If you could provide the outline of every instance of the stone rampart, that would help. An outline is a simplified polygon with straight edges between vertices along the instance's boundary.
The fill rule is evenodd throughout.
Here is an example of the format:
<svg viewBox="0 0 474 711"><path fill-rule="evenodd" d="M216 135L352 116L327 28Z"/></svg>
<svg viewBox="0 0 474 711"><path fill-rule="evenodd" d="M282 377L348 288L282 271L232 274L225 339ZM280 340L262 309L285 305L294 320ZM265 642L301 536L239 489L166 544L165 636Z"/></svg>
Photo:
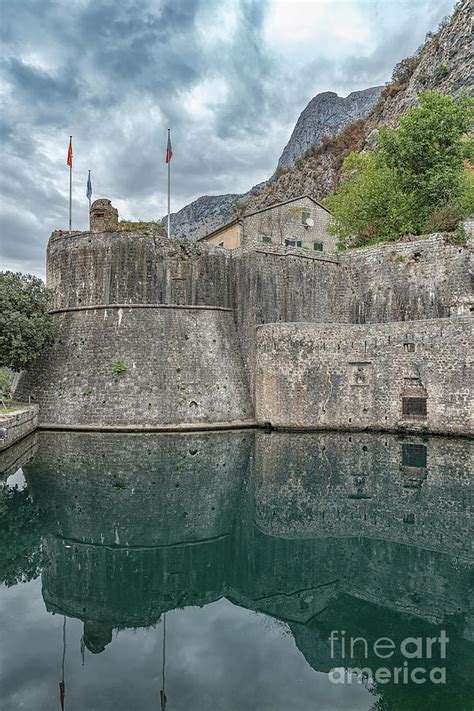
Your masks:
<svg viewBox="0 0 474 711"><path fill-rule="evenodd" d="M292 428L312 428L412 430L466 435L473 432L472 373L472 321L469 317L367 325L315 324L269 324L258 328L256 370L256 420L261 424L268 422L277 427Z"/></svg>
<svg viewBox="0 0 474 711"><path fill-rule="evenodd" d="M391 321L404 321L468 315L474 304L472 289L472 278L474 266L472 245L458 246L447 243L442 236L432 236L428 239L411 242L400 242L349 251L340 255L341 298L335 308L333 321L356 323L377 323Z"/></svg>
<svg viewBox="0 0 474 711"><path fill-rule="evenodd" d="M434 431L463 432L469 430L465 343L443 321L463 319L473 308L471 285L473 269L471 246L453 246L440 237L355 250L338 255L264 244L230 250L203 243L169 239L146 227L138 232L53 233L48 244L47 284L54 294L53 312L61 326L61 337L21 379L15 394L20 398L37 397L43 423L97 426L150 426L155 427L242 422L252 420L258 391L258 421L269 420L281 426L400 428L400 387L426 390L425 380L434 389L428 400L428 416L417 426ZM313 384L309 370L302 376L306 361L315 363L301 345L309 338L318 354L320 384ZM265 344L256 331L264 324L293 324L279 336ZM351 388L334 404L338 378ZM303 398L286 412L290 392ZM398 348L379 346L393 336ZM275 395L286 377L288 393ZM375 324L363 332L350 324ZM320 325L312 337L307 324ZM300 378L308 380L301 391ZM403 357L391 359L399 350ZM414 322L408 329L402 322ZM367 347L375 351L368 358Z"/></svg>
<svg viewBox="0 0 474 711"><path fill-rule="evenodd" d="M94 425L159 427L172 424L193 425L218 423L235 425L251 419L253 414L232 312L218 307L122 305L61 311L55 315L61 329L58 340L44 351L32 369L23 376L17 390L17 397L33 397L41 406L41 423L69 425Z"/></svg>
<svg viewBox="0 0 474 711"><path fill-rule="evenodd" d="M20 407L13 412L3 413L0 405L0 452L10 447L21 439L25 437L36 429L38 424L39 409L37 405Z"/></svg>
<svg viewBox="0 0 474 711"><path fill-rule="evenodd" d="M140 232L105 232L96 234L87 232L70 235L53 234L49 240L47 256L47 284L54 294L53 309L94 305L138 303L192 305L230 306L229 271L230 253L224 250L181 240L170 240L152 233Z"/></svg>

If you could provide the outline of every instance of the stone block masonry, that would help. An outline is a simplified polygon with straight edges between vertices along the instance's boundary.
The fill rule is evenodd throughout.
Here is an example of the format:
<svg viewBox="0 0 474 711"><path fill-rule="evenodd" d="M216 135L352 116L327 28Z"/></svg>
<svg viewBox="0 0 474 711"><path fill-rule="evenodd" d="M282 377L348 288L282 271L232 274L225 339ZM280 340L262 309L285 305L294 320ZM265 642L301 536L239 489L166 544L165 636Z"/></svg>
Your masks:
<svg viewBox="0 0 474 711"><path fill-rule="evenodd" d="M277 427L286 428L402 430L467 435L473 432L472 369L473 357L472 319L458 318L365 325L311 324L267 324L257 329L256 388L256 420L261 424L268 422Z"/></svg>
<svg viewBox="0 0 474 711"><path fill-rule="evenodd" d="M38 405L32 405L30 406L19 407L16 411L12 412L3 413L0 407L0 452L4 451L36 429L38 425L39 410Z"/></svg>
<svg viewBox="0 0 474 711"><path fill-rule="evenodd" d="M47 285L54 294L53 313L60 326L60 337L21 378L14 394L26 402L31 395L40 406L40 423L64 427L93 428L209 428L244 425L268 422L280 427L407 430L461 434L472 432L469 314L474 310L472 245L451 245L441 236L333 254L258 242L229 251L203 242L168 239L146 224L135 231L118 231L116 210L107 200L91 211L91 232L51 234L47 252ZM97 207L106 221L94 214ZM288 206L301 212L301 205Z"/></svg>
<svg viewBox="0 0 474 711"><path fill-rule="evenodd" d="M61 328L59 338L54 345L45 350L33 369L22 378L17 395L25 397L30 393L41 405L41 423L72 425L160 427L173 424L198 426L207 423L238 424L252 419L253 411L231 311L217 307L123 305L92 308L71 309L55 314Z"/></svg>

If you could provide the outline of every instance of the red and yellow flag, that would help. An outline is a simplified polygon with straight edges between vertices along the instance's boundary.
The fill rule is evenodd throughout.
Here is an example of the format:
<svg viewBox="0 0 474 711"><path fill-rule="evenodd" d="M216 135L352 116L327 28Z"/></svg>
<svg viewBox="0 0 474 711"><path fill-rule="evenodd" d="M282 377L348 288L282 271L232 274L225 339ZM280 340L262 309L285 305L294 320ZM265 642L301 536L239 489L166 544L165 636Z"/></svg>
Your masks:
<svg viewBox="0 0 474 711"><path fill-rule="evenodd" d="M72 167L73 154L72 143L72 137L71 135L68 149L67 160L67 165L71 167Z"/></svg>
<svg viewBox="0 0 474 711"><path fill-rule="evenodd" d="M170 131L168 128L168 139L167 143L166 156L165 160L166 164L170 163L173 154L171 144L170 135Z"/></svg>

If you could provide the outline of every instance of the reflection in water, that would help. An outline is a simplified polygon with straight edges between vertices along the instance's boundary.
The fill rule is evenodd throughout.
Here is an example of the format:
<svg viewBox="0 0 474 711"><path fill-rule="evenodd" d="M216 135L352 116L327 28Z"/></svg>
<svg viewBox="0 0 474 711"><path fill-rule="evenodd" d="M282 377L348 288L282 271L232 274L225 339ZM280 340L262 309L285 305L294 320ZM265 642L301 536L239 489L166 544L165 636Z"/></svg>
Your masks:
<svg viewBox="0 0 474 711"><path fill-rule="evenodd" d="M382 664L372 647L378 637L390 637L398 646L389 667L404 666L399 644L406 637L437 637L441 629L448 630L447 685L373 684L374 703L378 709L468 708L471 692L467 661L473 657L474 621L470 584L472 572L469 474L472 469L470 442L432 437L426 441L365 434L267 434L259 431L176 435L129 435L62 433L41 433L35 453L23 443L28 499L23 508L30 539L18 541L18 561L11 555L6 584L34 577L40 553L46 559L42 572L42 593L47 610L83 622L83 646L96 655L113 643L113 630L156 625L167 611L194 605L202 606L224 597L241 607L263 613L286 624L303 656L315 671L328 672L335 667L378 667ZM344 630L347 637L363 637L368 646L358 645L351 656L339 640L330 646L331 630ZM437 653L424 666L441 664ZM30 561L22 578L20 561ZM14 463L21 464L21 451Z"/></svg>

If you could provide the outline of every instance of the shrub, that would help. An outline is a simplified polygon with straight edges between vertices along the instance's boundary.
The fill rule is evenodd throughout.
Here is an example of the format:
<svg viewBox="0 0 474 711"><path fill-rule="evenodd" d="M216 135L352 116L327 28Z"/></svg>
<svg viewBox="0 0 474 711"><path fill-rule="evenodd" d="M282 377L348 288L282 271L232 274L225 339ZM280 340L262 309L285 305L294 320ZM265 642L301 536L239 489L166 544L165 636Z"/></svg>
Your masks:
<svg viewBox="0 0 474 711"><path fill-rule="evenodd" d="M465 96L455 99L437 92L422 94L419 106L411 108L402 118L397 129L381 128L377 138L379 149L376 153L351 154L343 163L344 175L334 195L325 202L334 215L329 230L340 237L340 247L350 244L358 246L389 240L408 233L418 234L422 231L454 231L461 218L473 210L473 183L468 165L465 173L463 158L470 148L463 143L463 135L468 129L473 102Z"/></svg>
<svg viewBox="0 0 474 711"><path fill-rule="evenodd" d="M450 72L448 68L444 65L440 65L437 69L434 74L434 79L435 83L438 83L443 79L448 76Z"/></svg>
<svg viewBox="0 0 474 711"><path fill-rule="evenodd" d="M0 368L0 394L3 394L9 400L11 396L11 382L9 376L3 368Z"/></svg>
<svg viewBox="0 0 474 711"><path fill-rule="evenodd" d="M433 211L425 221L422 230L425 234L448 232L454 232L457 228L463 216L461 207L458 205L448 205Z"/></svg>
<svg viewBox="0 0 474 711"><path fill-rule="evenodd" d="M458 246L464 246L468 243L469 237L468 233L465 229L463 224L459 224L455 232L448 235L444 235L446 240L451 243Z"/></svg>
<svg viewBox="0 0 474 711"><path fill-rule="evenodd" d="M325 200L327 208L333 212L328 231L338 236L340 249L348 245L359 246L394 239L400 234L411 231L412 213L410 201L399 189L393 171L385 165L375 153L366 152L362 154L352 153L343 164L345 176L341 181L336 193Z"/></svg>

